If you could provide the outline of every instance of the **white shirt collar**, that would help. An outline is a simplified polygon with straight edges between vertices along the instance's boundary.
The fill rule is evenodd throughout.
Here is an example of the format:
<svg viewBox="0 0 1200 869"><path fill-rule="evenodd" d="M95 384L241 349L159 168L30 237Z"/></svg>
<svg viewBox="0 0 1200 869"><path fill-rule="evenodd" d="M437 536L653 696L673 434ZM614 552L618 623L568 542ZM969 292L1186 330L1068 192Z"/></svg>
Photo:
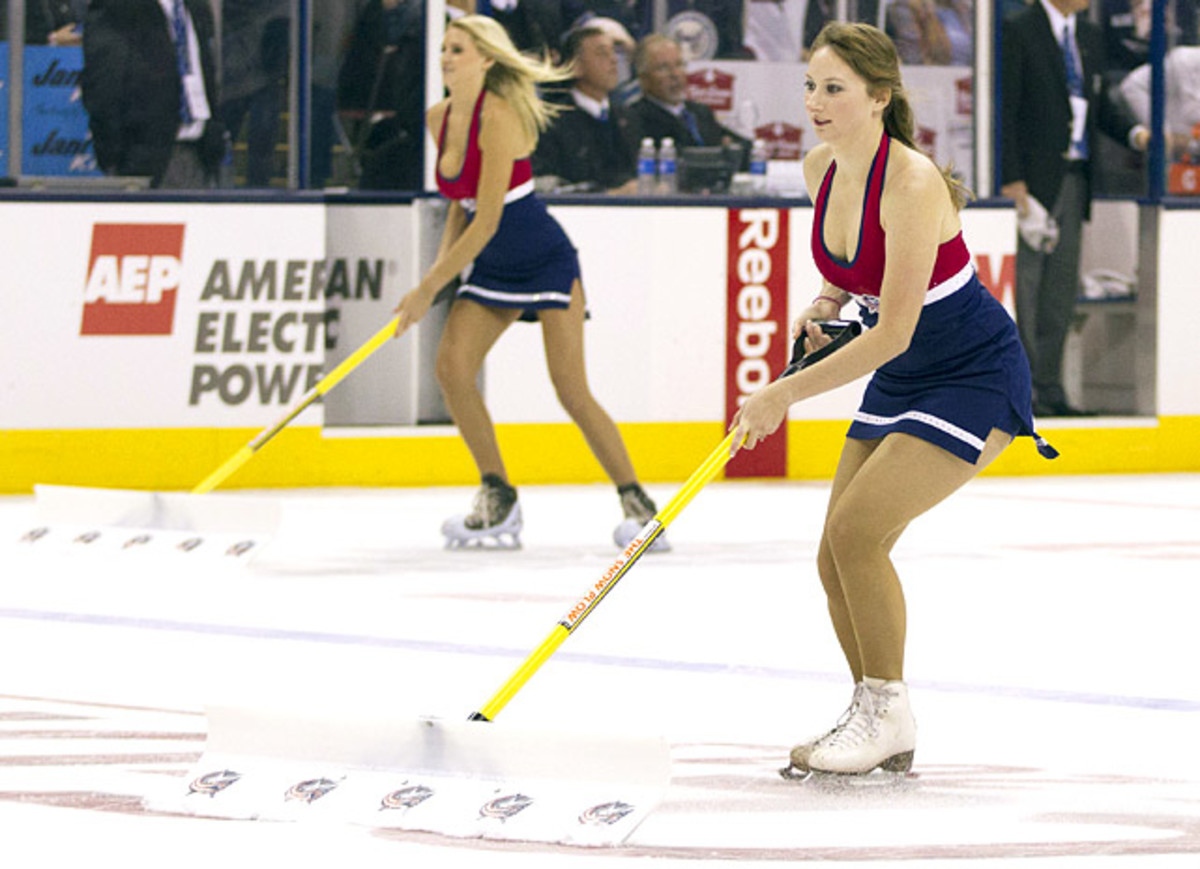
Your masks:
<svg viewBox="0 0 1200 869"><path fill-rule="evenodd" d="M594 118L599 119L602 114L610 110L610 104L609 99L597 100L587 95L577 88L572 88L571 94L576 105Z"/></svg>
<svg viewBox="0 0 1200 869"><path fill-rule="evenodd" d="M1073 41L1075 36L1075 14L1065 15L1051 4L1048 0L1040 0L1041 5L1048 15L1052 31L1055 37L1056 42L1061 40L1064 27L1068 28Z"/></svg>

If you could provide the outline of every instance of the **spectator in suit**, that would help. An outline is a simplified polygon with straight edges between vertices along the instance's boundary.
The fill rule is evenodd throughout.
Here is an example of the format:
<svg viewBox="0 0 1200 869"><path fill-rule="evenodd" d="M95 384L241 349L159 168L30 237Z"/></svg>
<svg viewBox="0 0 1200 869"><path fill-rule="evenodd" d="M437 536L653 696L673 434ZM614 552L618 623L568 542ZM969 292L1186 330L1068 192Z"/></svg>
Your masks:
<svg viewBox="0 0 1200 869"><path fill-rule="evenodd" d="M619 193L635 193L636 132L626 110L612 103L609 96L618 85L618 59L613 37L602 28L586 25L569 33L563 45L563 59L573 65L575 75L568 92L549 98L564 108L540 138L533 159L534 176L558 178L558 185L571 185L577 189L604 190Z"/></svg>
<svg viewBox="0 0 1200 869"><path fill-rule="evenodd" d="M355 152L360 164L359 187L368 190L420 190L423 183L423 166L425 53L424 38L425 3L421 0L368 0L357 20L338 77L338 108L359 118L354 127Z"/></svg>
<svg viewBox="0 0 1200 869"><path fill-rule="evenodd" d="M1104 44L1100 30L1082 14L1090 0L1036 0L1023 11L1005 20L1002 41L1001 193L1015 202L1020 227L1016 265L1016 309L1018 329L1032 367L1035 415L1066 416L1086 413L1068 405L1062 382L1062 352L1078 295L1080 246L1083 224L1091 215L1093 160L1101 132L1144 151L1150 134L1103 88ZM1057 225L1057 242L1041 232L1025 231L1048 222L1040 216L1047 213Z"/></svg>
<svg viewBox="0 0 1200 869"><path fill-rule="evenodd" d="M149 176L154 187L185 189L212 188L225 147L224 126L214 117L219 103L214 62L215 22L208 0L91 0L84 23L82 97L87 112L98 164L108 174L122 176Z"/></svg>
<svg viewBox="0 0 1200 869"><path fill-rule="evenodd" d="M639 42L633 61L643 95L629 107L641 136L650 137L658 144L666 137L673 138L678 149L693 146L739 146L743 152L743 169L750 142L719 123L709 107L686 99L687 82L686 67L679 44L665 35L653 34Z"/></svg>

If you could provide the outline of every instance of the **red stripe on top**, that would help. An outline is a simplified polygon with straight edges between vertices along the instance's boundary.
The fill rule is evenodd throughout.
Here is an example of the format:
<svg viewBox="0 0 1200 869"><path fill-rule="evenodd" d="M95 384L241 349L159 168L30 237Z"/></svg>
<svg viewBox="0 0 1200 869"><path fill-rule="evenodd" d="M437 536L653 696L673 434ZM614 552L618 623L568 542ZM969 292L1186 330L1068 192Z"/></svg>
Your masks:
<svg viewBox="0 0 1200 869"><path fill-rule="evenodd" d="M455 178L445 178L440 169L440 162L451 106L447 107L438 141L438 161L436 175L437 186L442 195L455 200L476 198L480 179L482 157L478 142L480 117L486 89L481 92L475 105L469 130L466 151L462 168ZM511 190L531 180L533 176L530 158L522 158L514 161L508 189Z"/></svg>
<svg viewBox="0 0 1200 869"><path fill-rule="evenodd" d="M852 294L878 296L881 290L886 261L886 235L880 222L880 206L890 146L890 138L885 132L873 160L866 185L857 249L849 261L842 260L831 254L824 242L824 221L829 196L837 165L835 160L828 168L815 201L811 241L812 254L818 270L830 284ZM955 275L970 263L970 254L960 233L939 246L929 285L933 287Z"/></svg>

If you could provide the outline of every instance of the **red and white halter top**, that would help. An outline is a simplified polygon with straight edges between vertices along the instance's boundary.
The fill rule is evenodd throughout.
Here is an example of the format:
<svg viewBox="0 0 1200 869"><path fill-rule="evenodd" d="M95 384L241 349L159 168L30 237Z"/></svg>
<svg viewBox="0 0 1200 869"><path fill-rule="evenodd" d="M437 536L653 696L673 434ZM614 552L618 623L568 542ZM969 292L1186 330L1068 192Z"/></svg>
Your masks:
<svg viewBox="0 0 1200 869"><path fill-rule="evenodd" d="M455 178L447 178L442 174L440 166L447 126L451 108L447 106L438 140L438 164L436 179L439 192L451 200L473 200L477 195L481 169L482 157L478 142L481 110L486 92L485 88L480 94L474 108L468 135L466 152L461 170ZM508 202L533 191L531 160L527 157L514 161L509 184L509 195L505 197Z"/></svg>
<svg viewBox="0 0 1200 869"><path fill-rule="evenodd" d="M885 132L872 162L865 192L857 250L849 261L842 260L831 254L825 244L823 227L830 191L837 169L836 160L828 167L815 201L811 241L812 254L818 270L830 284L855 296L870 308L877 307L886 261L886 235L880 222L880 204L884 184L891 137ZM960 233L939 246L929 285L925 305L937 300L964 286L974 272L970 254Z"/></svg>

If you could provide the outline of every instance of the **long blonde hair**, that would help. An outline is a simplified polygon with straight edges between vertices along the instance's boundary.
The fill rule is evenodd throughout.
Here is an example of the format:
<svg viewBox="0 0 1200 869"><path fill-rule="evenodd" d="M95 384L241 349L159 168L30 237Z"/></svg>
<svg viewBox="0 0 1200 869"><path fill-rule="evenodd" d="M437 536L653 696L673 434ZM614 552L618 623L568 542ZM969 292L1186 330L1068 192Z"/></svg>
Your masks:
<svg viewBox="0 0 1200 869"><path fill-rule="evenodd" d="M539 97L538 84L569 80L573 74L571 67L556 66L548 58L538 59L519 53L504 27L491 18L481 15L466 15L450 21L447 26L461 30L468 35L483 56L494 61L485 76L484 88L502 97L513 107L529 140L535 144L539 136L557 113L556 107L548 105Z"/></svg>
<svg viewBox="0 0 1200 869"><path fill-rule="evenodd" d="M898 56L893 42L884 32L871 25L860 23L831 22L822 28L811 47L812 53L822 47L829 47L860 77L865 80L869 94L874 98L885 91L890 92L890 101L883 114L884 127L888 135L915 150L923 152L915 143L915 118L901 79ZM973 193L953 175L951 165L939 167L946 184L955 208L960 209L973 197Z"/></svg>

